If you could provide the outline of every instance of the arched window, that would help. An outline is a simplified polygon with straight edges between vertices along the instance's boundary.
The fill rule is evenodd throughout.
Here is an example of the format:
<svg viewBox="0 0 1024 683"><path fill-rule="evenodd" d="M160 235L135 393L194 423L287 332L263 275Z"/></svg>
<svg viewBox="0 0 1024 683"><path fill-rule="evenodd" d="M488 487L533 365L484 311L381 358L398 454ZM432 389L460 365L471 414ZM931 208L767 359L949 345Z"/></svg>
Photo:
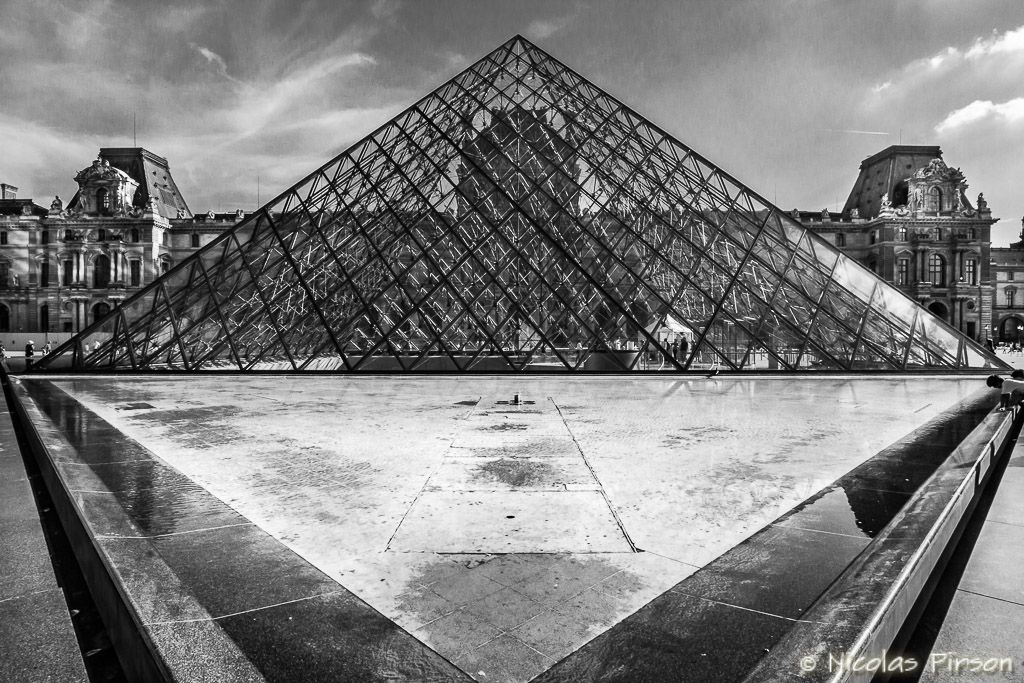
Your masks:
<svg viewBox="0 0 1024 683"><path fill-rule="evenodd" d="M977 261L973 259L966 259L964 262L964 283L970 285L977 285Z"/></svg>
<svg viewBox="0 0 1024 683"><path fill-rule="evenodd" d="M945 259L939 254L933 254L929 257L928 264L928 269L930 282L937 287L941 287L945 286Z"/></svg>
<svg viewBox="0 0 1024 683"><path fill-rule="evenodd" d="M110 207L109 191L105 188L99 188L96 193L96 201L97 211L104 214L109 213Z"/></svg>
<svg viewBox="0 0 1024 683"><path fill-rule="evenodd" d="M107 303L100 302L95 305L92 310L93 314L93 323L101 319L105 316L110 312L110 307Z"/></svg>
<svg viewBox="0 0 1024 683"><path fill-rule="evenodd" d="M110 280L110 260L106 255L102 255L97 256L94 262L94 287L99 289L108 287Z"/></svg>
<svg viewBox="0 0 1024 683"><path fill-rule="evenodd" d="M930 209L934 211L939 212L943 210L942 203L942 190L937 186L933 186L930 191L931 206Z"/></svg>

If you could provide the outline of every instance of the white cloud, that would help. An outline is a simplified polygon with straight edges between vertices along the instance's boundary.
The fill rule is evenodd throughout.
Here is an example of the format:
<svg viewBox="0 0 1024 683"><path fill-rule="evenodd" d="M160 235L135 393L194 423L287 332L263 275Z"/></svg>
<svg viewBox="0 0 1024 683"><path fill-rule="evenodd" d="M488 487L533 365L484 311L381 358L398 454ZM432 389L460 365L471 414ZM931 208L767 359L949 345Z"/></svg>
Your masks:
<svg viewBox="0 0 1024 683"><path fill-rule="evenodd" d="M241 82L229 74L226 61L217 53L205 47L190 42L189 45L203 56L207 62L216 66L218 73L227 79L237 83Z"/></svg>
<svg viewBox="0 0 1024 683"><path fill-rule="evenodd" d="M991 121L1011 124L1020 121L1024 121L1024 97L1019 97L1000 103L994 103L989 100L976 100L965 106L950 112L940 123L935 126L935 131L940 134L945 134L984 121Z"/></svg>
<svg viewBox="0 0 1024 683"><path fill-rule="evenodd" d="M232 120L232 127L242 136L253 135L276 121L281 114L290 110L299 109L318 92L323 81L348 68L375 64L376 60L365 54L356 52L333 55L294 70L278 80L246 86L237 106L227 111L228 118Z"/></svg>
<svg viewBox="0 0 1024 683"><path fill-rule="evenodd" d="M574 14L547 20L533 20L527 27L525 31L526 35L533 39L540 40L548 38L562 31L569 26L576 15Z"/></svg>
<svg viewBox="0 0 1024 683"><path fill-rule="evenodd" d="M896 95L916 87L932 87L935 82L941 80L947 89L952 88L951 77L969 82L973 79L983 82L1002 72L1014 73L1014 65L1006 63L1008 58L1024 59L1024 26L1001 33L993 32L990 37L977 37L969 47L946 46L930 56L916 59L906 64L892 77L880 84L872 86L871 90L874 95L879 95L886 91L886 95Z"/></svg>
<svg viewBox="0 0 1024 683"><path fill-rule="evenodd" d="M977 59L993 55L1002 55L1020 53L1024 53L1024 25L1016 29L1008 31L1001 35L994 31L992 36L988 38L978 38L966 54L967 59Z"/></svg>

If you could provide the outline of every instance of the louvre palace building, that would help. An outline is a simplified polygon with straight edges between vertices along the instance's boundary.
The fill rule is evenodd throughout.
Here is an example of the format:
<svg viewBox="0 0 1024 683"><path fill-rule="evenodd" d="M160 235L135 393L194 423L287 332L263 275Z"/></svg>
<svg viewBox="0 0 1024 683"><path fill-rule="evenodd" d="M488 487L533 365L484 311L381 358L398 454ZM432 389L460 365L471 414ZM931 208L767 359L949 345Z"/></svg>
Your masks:
<svg viewBox="0 0 1024 683"><path fill-rule="evenodd" d="M73 177L79 189L67 203L58 196L43 202L17 196L17 186L4 182L0 201L0 343L21 345L31 338L38 346L48 341L61 341L95 321L246 215L242 212L193 214L176 185L167 160L144 148L102 148L97 158Z"/></svg>
<svg viewBox="0 0 1024 683"><path fill-rule="evenodd" d="M175 183L167 160L143 148L102 148L96 160L74 175L79 190L66 204L57 196L47 204L17 197L17 188L4 182L0 202L0 333L24 333L0 337L0 342L22 343L31 336L60 342L108 314L115 306L249 215L243 212L193 214ZM971 202L964 173L945 164L939 146L890 146L864 160L842 212L793 210L790 216L896 287L951 326L975 341L1020 341L1024 330L1024 295L1017 295L1014 279L1024 282L1024 239L1009 248L991 247L990 230L995 221L982 193ZM495 118L466 150L471 161L460 168L455 213L466 213L466 205L487 193L487 176L509 176L515 193L515 164L536 165L539 159L558 159L561 170L534 168L530 172L552 178L548 201L581 210L572 179L582 173L570 139L554 147L543 135L552 113L516 109L507 115L518 119ZM546 154L520 160L497 155L488 146L521 130L530 138L530 147L547 146ZM617 233L610 211L594 215L608 234ZM495 221L502 206L494 202L484 204ZM557 332L550 340L552 346L572 343ZM526 342L508 326L509 344ZM565 221L565 212L547 211L553 222Z"/></svg>

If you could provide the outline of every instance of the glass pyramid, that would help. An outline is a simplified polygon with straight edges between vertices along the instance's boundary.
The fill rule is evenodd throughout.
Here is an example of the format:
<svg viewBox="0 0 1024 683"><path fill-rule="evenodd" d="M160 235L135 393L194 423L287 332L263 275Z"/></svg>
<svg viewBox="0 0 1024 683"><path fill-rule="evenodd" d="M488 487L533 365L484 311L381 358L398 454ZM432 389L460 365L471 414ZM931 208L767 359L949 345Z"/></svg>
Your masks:
<svg viewBox="0 0 1024 683"><path fill-rule="evenodd" d="M682 370L885 370L1003 367L998 360L668 134L518 35L416 103L170 271L39 362L38 368L86 370L125 369L443 372Z"/></svg>

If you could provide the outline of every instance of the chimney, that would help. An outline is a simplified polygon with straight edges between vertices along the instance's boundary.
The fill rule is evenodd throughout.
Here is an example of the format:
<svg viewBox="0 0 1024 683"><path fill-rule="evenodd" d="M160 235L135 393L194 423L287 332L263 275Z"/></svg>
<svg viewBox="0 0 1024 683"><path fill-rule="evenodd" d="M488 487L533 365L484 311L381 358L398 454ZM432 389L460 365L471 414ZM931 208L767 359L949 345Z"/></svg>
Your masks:
<svg viewBox="0 0 1024 683"><path fill-rule="evenodd" d="M16 199L16 196L18 188L12 185L5 183L0 183L0 199Z"/></svg>

